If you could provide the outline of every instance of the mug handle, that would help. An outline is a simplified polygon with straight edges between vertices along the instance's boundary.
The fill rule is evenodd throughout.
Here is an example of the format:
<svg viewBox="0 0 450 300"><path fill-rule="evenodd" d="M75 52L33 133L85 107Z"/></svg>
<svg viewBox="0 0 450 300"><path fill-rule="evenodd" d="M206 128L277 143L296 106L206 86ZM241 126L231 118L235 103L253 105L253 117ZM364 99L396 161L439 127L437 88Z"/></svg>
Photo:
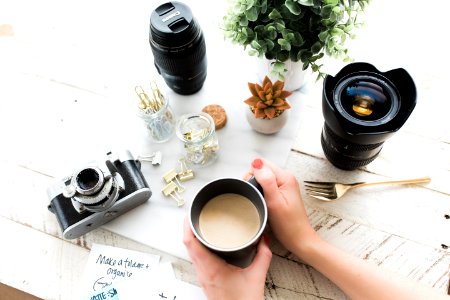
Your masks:
<svg viewBox="0 0 450 300"><path fill-rule="evenodd" d="M248 182L253 185L253 186L257 188L257 189L262 195L264 198L264 194L262 186L259 184L254 176L250 177L252 178L249 178Z"/></svg>

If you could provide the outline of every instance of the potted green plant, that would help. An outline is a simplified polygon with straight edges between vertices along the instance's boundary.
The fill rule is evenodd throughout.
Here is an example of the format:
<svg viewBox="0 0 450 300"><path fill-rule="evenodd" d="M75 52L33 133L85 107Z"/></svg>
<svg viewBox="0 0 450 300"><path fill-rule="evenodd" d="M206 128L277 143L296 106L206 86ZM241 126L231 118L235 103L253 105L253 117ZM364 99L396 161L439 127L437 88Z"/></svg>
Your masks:
<svg viewBox="0 0 450 300"><path fill-rule="evenodd" d="M243 102L249 106L246 110L246 114L247 120L252 128L256 131L265 134L272 134L277 132L283 128L287 121L288 117L288 111L291 107L286 98L293 94L292 92L284 90L284 82L279 80L274 83L273 84L269 77L265 76L261 86L257 83L248 83L248 87L252 95Z"/></svg>
<svg viewBox="0 0 450 300"><path fill-rule="evenodd" d="M271 76L281 80L285 80L286 68L286 62L290 61L302 63L301 69L305 70L310 69L318 74L318 79L324 76L319 61L325 54L331 57L349 61L348 50L345 46L346 38L354 38L354 29L362 24L358 18L371 0L230 0L229 8L223 20L223 29L226 38L249 49L248 54L264 58L271 62Z"/></svg>

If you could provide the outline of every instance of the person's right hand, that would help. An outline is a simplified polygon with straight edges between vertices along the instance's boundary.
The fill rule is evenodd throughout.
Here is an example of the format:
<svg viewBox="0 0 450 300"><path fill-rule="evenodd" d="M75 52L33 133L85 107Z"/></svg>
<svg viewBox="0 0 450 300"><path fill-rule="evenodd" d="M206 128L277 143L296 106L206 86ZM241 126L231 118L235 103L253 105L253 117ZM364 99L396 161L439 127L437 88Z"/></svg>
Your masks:
<svg viewBox="0 0 450 300"><path fill-rule="evenodd" d="M257 158L252 162L252 166L249 171L249 175L254 175L256 179L263 189L265 198L269 212L269 223L272 230L276 237L288 250L301 257L304 250L307 250L309 246L317 240L318 236L310 224L306 212L301 196L299 185L294 175L280 168L269 161L264 159Z"/></svg>

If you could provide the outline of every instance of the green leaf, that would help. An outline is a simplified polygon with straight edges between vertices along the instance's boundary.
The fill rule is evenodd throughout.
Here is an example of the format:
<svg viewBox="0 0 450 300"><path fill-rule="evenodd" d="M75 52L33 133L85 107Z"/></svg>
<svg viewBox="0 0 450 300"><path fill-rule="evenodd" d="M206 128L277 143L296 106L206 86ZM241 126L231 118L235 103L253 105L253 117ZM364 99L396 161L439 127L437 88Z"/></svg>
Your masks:
<svg viewBox="0 0 450 300"><path fill-rule="evenodd" d="M268 50L269 50L273 49L275 44L272 40L268 39L265 39L265 42Z"/></svg>
<svg viewBox="0 0 450 300"><path fill-rule="evenodd" d="M293 46L300 47L304 44L304 41L302 37L299 32L294 32L294 37L291 41L291 43Z"/></svg>
<svg viewBox="0 0 450 300"><path fill-rule="evenodd" d="M245 11L245 16L247 17L248 21L252 21L253 22L257 20L258 16L258 12L256 7L251 7L250 9Z"/></svg>
<svg viewBox="0 0 450 300"><path fill-rule="evenodd" d="M298 3L305 6L312 6L314 5L313 0L297 0Z"/></svg>
<svg viewBox="0 0 450 300"><path fill-rule="evenodd" d="M328 5L332 5L334 6L338 4L339 2L339 0L325 0L324 3L324 4Z"/></svg>
<svg viewBox="0 0 450 300"><path fill-rule="evenodd" d="M335 6L332 10L334 13L339 14L341 12L341 8L339 6Z"/></svg>
<svg viewBox="0 0 450 300"><path fill-rule="evenodd" d="M264 28L264 35L265 37L273 40L277 37L277 33L276 29L273 25L272 23L267 25Z"/></svg>
<svg viewBox="0 0 450 300"><path fill-rule="evenodd" d="M284 22L281 20L279 20L275 22L274 23L276 30L280 32L286 28Z"/></svg>
<svg viewBox="0 0 450 300"><path fill-rule="evenodd" d="M320 13L323 18L329 18L330 16L334 6L332 5L327 5L323 6Z"/></svg>
<svg viewBox="0 0 450 300"><path fill-rule="evenodd" d="M282 51L281 51L277 54L277 58L278 60L283 62L287 60L289 57L289 52L284 50Z"/></svg>
<svg viewBox="0 0 450 300"><path fill-rule="evenodd" d="M290 42L285 39L280 38L280 39L277 40L278 44L280 45L282 49L289 51L291 50L291 46Z"/></svg>
<svg viewBox="0 0 450 300"><path fill-rule="evenodd" d="M323 31L321 32L320 32L318 36L320 41L325 42L326 42L327 39L329 35L328 31Z"/></svg>
<svg viewBox="0 0 450 300"><path fill-rule="evenodd" d="M264 14L267 12L268 5L267 4L267 0L263 0L261 3L261 13Z"/></svg>
<svg viewBox="0 0 450 300"><path fill-rule="evenodd" d="M306 70L309 66L309 62L304 62L303 65L302 70Z"/></svg>
<svg viewBox="0 0 450 300"><path fill-rule="evenodd" d="M320 52L323 46L323 44L319 41L318 41L312 45L311 48L312 53L316 54Z"/></svg>
<svg viewBox="0 0 450 300"><path fill-rule="evenodd" d="M243 15L242 15L239 20L239 25L243 27L249 26L248 25L248 19Z"/></svg>
<svg viewBox="0 0 450 300"><path fill-rule="evenodd" d="M282 18L281 14L278 11L278 10L274 8L270 13L268 16L271 20L277 20Z"/></svg>
<svg viewBox="0 0 450 300"><path fill-rule="evenodd" d="M259 55L258 51L254 50L255 49L250 49L248 52L249 55L252 56L259 56Z"/></svg>
<svg viewBox="0 0 450 300"><path fill-rule="evenodd" d="M251 43L252 48L256 49L257 50L261 48L261 44L256 40L253 40Z"/></svg>
<svg viewBox="0 0 450 300"><path fill-rule="evenodd" d="M301 7L298 3L293 1L294 0L286 0L285 4L286 6L292 14L297 15L299 15L301 12Z"/></svg>
<svg viewBox="0 0 450 300"><path fill-rule="evenodd" d="M284 72L285 70L285 64L281 62L274 62L272 65L273 70L279 72Z"/></svg>
<svg viewBox="0 0 450 300"><path fill-rule="evenodd" d="M282 34L283 38L290 42L294 40L295 38L295 36L293 32L286 30L282 32Z"/></svg>

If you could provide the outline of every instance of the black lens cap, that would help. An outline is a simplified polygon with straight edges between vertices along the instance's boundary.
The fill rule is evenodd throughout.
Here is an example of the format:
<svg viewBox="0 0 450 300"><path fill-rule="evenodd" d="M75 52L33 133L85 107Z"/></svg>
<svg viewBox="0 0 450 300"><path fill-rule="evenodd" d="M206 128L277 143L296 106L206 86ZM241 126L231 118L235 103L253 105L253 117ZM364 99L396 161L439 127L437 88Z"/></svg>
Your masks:
<svg viewBox="0 0 450 300"><path fill-rule="evenodd" d="M197 37L199 30L198 26L197 26L190 9L187 5L176 1L172 1L163 4L157 7L152 13L150 19L150 41L162 47L180 47L190 42Z"/></svg>

